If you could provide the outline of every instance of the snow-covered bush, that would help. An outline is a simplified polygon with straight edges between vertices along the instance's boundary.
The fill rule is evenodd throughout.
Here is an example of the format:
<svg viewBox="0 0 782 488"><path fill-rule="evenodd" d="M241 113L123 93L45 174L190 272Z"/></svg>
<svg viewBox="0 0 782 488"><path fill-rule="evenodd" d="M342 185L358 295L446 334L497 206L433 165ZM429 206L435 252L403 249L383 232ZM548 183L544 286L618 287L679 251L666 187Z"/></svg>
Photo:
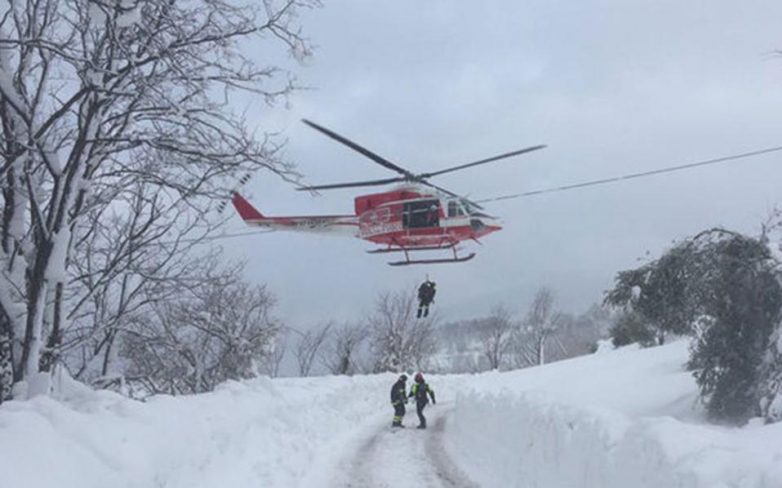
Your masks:
<svg viewBox="0 0 782 488"><path fill-rule="evenodd" d="M623 308L625 312L633 314L638 323L633 324L627 323L617 331L627 331L631 324L637 334L632 339L639 342L647 342L649 331L653 334L658 344L664 343L666 334L683 334L689 331L690 318L693 312L688 293L690 270L693 264L691 248L686 243L670 250L657 260L635 269L623 271L617 274L615 286L606 295L605 304Z"/></svg>
<svg viewBox="0 0 782 488"><path fill-rule="evenodd" d="M776 264L766 242L722 229L715 229L703 232L673 248L659 259L638 269L619 273L616 288L608 293L607 303L621 305L644 321L654 325L659 337L666 333L686 333L693 336L689 366L700 388L700 395L710 417L715 420L741 424L758 413L759 400L766 394L761 386L765 380L779 374L772 361L763 361L769 350L771 336L779 322L782 311L782 286L778 280Z"/></svg>
<svg viewBox="0 0 782 488"><path fill-rule="evenodd" d="M639 314L633 311L624 311L617 319L609 331L614 346L618 347L628 345L633 343L637 343L645 347L654 346L657 342L657 336L653 327L639 316Z"/></svg>

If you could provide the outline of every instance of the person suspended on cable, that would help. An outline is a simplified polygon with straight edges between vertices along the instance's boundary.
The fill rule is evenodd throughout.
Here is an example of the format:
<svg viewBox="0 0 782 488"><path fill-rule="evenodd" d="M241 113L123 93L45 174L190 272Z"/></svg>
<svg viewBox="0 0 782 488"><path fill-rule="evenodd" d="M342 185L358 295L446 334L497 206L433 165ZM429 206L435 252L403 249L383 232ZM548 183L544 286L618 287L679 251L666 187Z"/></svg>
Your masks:
<svg viewBox="0 0 782 488"><path fill-rule="evenodd" d="M392 405L394 409L394 415L392 423L392 427L397 427L401 428L404 427L402 421L405 414L405 405L407 402L407 398L406 386L407 376L403 373L392 386L390 396Z"/></svg>
<svg viewBox="0 0 782 488"><path fill-rule="evenodd" d="M432 404L436 404L435 395L433 389L425 382L422 372L417 372L414 378L415 382L411 389L409 396L415 398L417 414L419 419L418 429L426 429L427 423L423 411L429 401L429 397L431 397Z"/></svg>
<svg viewBox="0 0 782 488"><path fill-rule="evenodd" d="M417 317L419 318L428 316L429 310L429 306L433 303L436 292L436 284L427 277L426 281L418 287L418 294L419 306L417 312Z"/></svg>

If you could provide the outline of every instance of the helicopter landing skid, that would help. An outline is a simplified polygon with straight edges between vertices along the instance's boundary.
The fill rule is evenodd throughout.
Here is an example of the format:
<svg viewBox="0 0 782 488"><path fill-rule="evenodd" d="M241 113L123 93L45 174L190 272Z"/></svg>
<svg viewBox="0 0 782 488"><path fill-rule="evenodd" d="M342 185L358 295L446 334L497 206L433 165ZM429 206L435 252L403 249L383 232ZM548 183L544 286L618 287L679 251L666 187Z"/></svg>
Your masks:
<svg viewBox="0 0 782 488"><path fill-rule="evenodd" d="M402 266L418 264L432 264L451 263L455 263L464 262L470 260L475 257L476 253L472 253L461 258L460 257L437 259L413 260L408 259L404 261L391 262L387 263L391 266Z"/></svg>
<svg viewBox="0 0 782 488"><path fill-rule="evenodd" d="M450 249L456 246L456 242L437 246L428 246L407 248L399 247L394 247L382 248L369 250L365 251L370 254L378 254L396 252L418 251L441 250L446 249Z"/></svg>

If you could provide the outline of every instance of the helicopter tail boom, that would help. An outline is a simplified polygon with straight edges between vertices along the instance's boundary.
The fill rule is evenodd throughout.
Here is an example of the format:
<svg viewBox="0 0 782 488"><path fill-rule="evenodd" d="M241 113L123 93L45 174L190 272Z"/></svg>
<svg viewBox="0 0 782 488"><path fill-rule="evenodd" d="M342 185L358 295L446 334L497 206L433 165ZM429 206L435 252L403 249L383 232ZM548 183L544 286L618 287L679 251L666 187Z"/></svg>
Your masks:
<svg viewBox="0 0 782 488"><path fill-rule="evenodd" d="M249 225L263 227L275 230L281 230L327 234L344 234L355 236L358 231L358 219L351 215L322 215L300 216L285 216L271 217L265 216L240 195L236 193L231 201L242 219Z"/></svg>

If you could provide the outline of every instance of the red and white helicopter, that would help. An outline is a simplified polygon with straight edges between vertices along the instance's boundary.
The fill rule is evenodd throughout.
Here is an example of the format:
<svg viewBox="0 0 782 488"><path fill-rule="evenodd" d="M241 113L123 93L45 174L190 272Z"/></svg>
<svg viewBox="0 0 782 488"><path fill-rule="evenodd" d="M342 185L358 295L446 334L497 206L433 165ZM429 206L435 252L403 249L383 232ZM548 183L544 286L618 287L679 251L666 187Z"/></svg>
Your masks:
<svg viewBox="0 0 782 488"><path fill-rule="evenodd" d="M304 123L400 175L385 179L309 186L298 188L307 191L382 185L401 183L398 187L386 192L357 196L354 201L354 215L331 215L268 217L263 215L238 193L234 194L232 202L242 219L249 225L272 229L316 233L338 233L360 238L382 246L367 252L372 253L403 252L405 260L388 263L393 266L461 262L473 259L475 252L459 257L457 247L460 242L468 240L478 241L482 237L501 229L495 218L482 212L483 208L478 204L429 182L431 177L476 166L542 149L544 145L534 146L465 164L427 173L415 174L385 159L335 132L305 119ZM440 259L410 259L413 251L451 250L454 256Z"/></svg>

